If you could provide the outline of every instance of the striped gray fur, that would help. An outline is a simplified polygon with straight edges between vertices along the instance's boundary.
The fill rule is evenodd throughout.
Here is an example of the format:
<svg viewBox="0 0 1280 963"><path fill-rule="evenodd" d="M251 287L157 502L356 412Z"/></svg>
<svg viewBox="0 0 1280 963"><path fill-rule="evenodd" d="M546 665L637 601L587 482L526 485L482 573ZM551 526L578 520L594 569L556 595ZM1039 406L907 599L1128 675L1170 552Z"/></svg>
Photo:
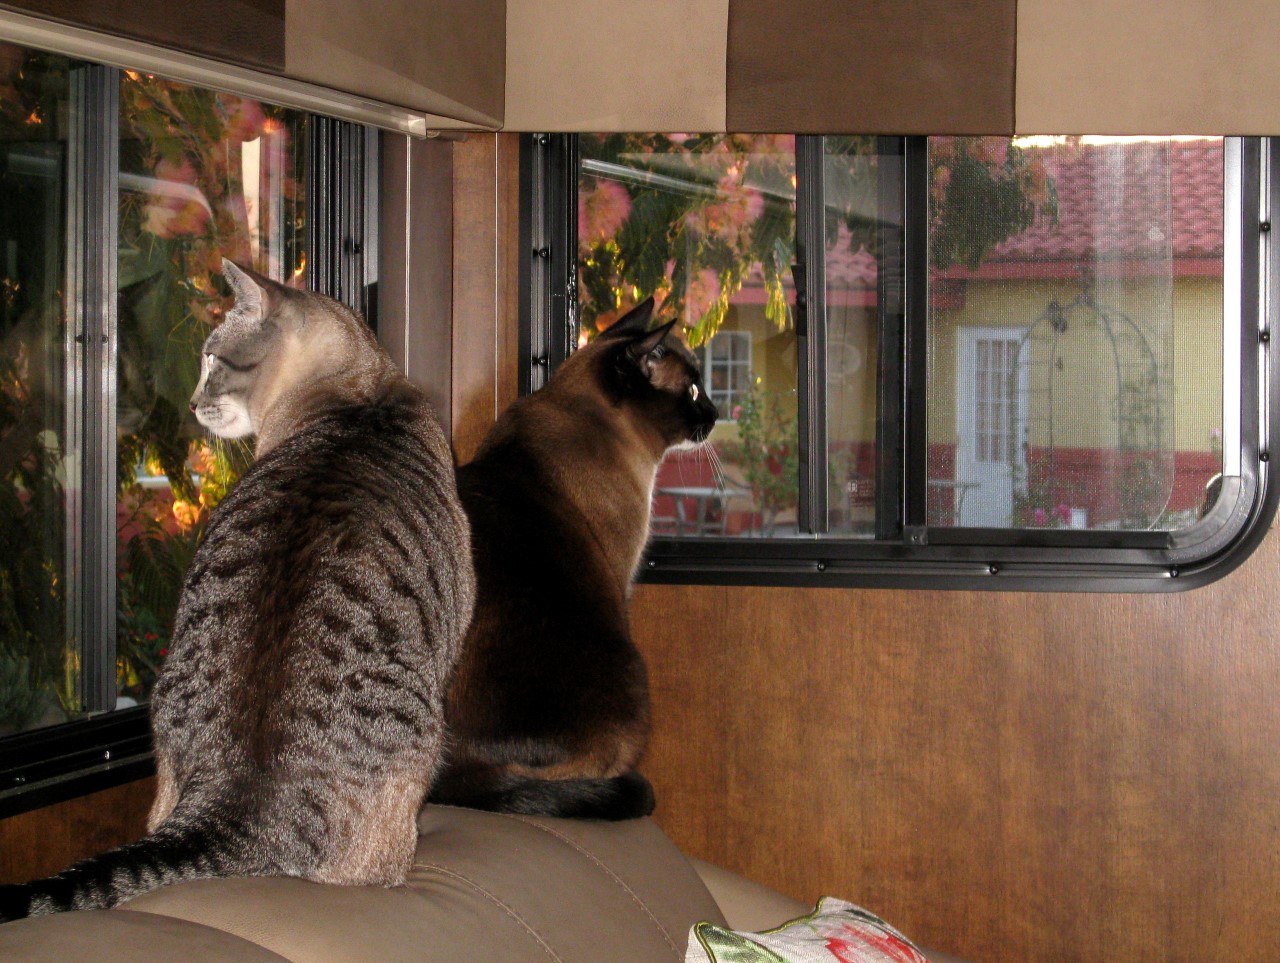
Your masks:
<svg viewBox="0 0 1280 963"><path fill-rule="evenodd" d="M204 369L192 406L214 432L257 435L257 459L214 513L182 587L170 655L153 691L151 704L158 784L147 836L47 879L0 889L0 920L75 908L105 908L168 882L224 875L288 875L332 883L393 885L402 882L412 862L418 810L441 759L444 743L443 705L447 681L472 612L474 585L467 522L458 503L449 446L426 400L393 366L361 320L328 298L291 290L229 264L225 272L237 296L236 308L206 342Z"/></svg>

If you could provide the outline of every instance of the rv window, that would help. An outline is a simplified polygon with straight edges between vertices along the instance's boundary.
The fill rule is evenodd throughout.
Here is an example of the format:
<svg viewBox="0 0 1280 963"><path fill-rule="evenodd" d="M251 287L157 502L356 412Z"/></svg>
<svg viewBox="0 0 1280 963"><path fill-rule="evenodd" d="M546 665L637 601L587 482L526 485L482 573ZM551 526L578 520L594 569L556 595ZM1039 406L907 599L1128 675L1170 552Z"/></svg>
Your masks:
<svg viewBox="0 0 1280 963"><path fill-rule="evenodd" d="M211 442L189 416L187 402L197 379L199 347L225 302L220 259L226 255L279 279L313 284L316 267L333 277L333 244L310 223L314 158L341 167L317 141L314 128L333 122L246 98L0 43L0 486L0 792L0 816L68 792L69 775L93 768L97 786L124 781L150 764L144 704L168 650L168 634L184 569L211 511L251 457L244 445Z"/></svg>
<svg viewBox="0 0 1280 963"><path fill-rule="evenodd" d="M532 389L572 346L587 342L638 301L654 294L664 315L679 317L722 416L705 452L673 452L660 470L655 491L655 530L644 573L652 579L1013 588L1160 590L1198 585L1233 567L1256 544L1277 496L1266 483L1260 372L1271 364L1256 266L1271 255L1264 219L1270 142L1212 137L797 137L788 135L586 134L528 137L526 228L533 259L525 320Z"/></svg>

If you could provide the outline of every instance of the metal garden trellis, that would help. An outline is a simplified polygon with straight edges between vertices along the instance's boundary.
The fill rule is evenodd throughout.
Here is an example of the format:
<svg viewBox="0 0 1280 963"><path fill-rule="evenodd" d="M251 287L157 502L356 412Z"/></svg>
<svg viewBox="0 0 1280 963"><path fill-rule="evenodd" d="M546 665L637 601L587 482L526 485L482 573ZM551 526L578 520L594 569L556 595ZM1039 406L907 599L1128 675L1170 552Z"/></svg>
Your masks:
<svg viewBox="0 0 1280 963"><path fill-rule="evenodd" d="M1169 394L1172 381L1163 375L1161 361L1145 331L1128 313L1102 305L1087 278L1080 294L1065 304L1054 298L1025 331L1010 377L1010 397L1016 397L1025 419L1023 477L1014 481L1024 507L1047 500L1056 505L1064 498L1085 497L1101 510L1102 518L1090 526L1145 530L1156 526L1168 505L1173 486L1173 460L1167 444L1173 420ZM1074 399L1064 383L1064 361L1069 341L1077 341L1074 359L1090 359L1100 354L1109 361L1115 390L1106 403L1114 433L1112 445L1102 445L1098 471L1080 479L1062 468L1055 420Z"/></svg>

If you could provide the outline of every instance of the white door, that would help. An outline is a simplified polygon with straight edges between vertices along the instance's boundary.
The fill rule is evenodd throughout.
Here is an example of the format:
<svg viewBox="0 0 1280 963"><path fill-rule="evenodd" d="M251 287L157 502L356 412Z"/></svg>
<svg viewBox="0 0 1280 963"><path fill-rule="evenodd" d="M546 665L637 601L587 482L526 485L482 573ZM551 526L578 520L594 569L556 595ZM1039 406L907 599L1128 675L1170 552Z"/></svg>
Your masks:
<svg viewBox="0 0 1280 963"><path fill-rule="evenodd" d="M957 434L955 507L956 525L970 527L1010 527L1012 523L1015 469L1023 465L1026 430L1027 365L1018 363L1026 328L963 328L958 329L957 388Z"/></svg>

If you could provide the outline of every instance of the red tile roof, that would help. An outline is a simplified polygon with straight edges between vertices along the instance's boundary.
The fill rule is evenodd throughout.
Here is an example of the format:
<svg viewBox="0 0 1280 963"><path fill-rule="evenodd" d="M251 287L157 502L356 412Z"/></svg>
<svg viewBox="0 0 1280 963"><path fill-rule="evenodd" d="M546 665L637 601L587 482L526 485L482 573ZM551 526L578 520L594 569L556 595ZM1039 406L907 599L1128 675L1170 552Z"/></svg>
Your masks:
<svg viewBox="0 0 1280 963"><path fill-rule="evenodd" d="M1081 144L1026 148L1029 154L1042 160L1057 190L1058 219L1040 215L1030 228L998 245L975 271L956 265L934 275L935 289L944 280L1077 277L1083 269L1100 262L1124 262L1126 272L1164 274L1171 257L1174 276L1220 275L1223 250L1223 148L1221 140L1192 140L1093 145ZM873 304L878 271L874 257L861 247L851 249L847 228L841 224L835 245L828 248L827 273L829 297ZM763 303L762 276L757 265L733 303ZM864 290L872 300L855 294Z"/></svg>
<svg viewBox="0 0 1280 963"><path fill-rule="evenodd" d="M1055 185L1059 202L1058 219L1040 216L1029 229L997 246L985 262L1082 261L1133 259L1221 259L1223 251L1223 148L1220 139L1095 145L1065 145L1052 148L1027 148L1029 155L1040 155Z"/></svg>
<svg viewBox="0 0 1280 963"><path fill-rule="evenodd" d="M829 290L875 287L878 275L878 267L875 257L859 244L856 250L850 250L851 233L846 225L842 223L838 228L837 235L834 245L829 247L826 268L827 286Z"/></svg>

